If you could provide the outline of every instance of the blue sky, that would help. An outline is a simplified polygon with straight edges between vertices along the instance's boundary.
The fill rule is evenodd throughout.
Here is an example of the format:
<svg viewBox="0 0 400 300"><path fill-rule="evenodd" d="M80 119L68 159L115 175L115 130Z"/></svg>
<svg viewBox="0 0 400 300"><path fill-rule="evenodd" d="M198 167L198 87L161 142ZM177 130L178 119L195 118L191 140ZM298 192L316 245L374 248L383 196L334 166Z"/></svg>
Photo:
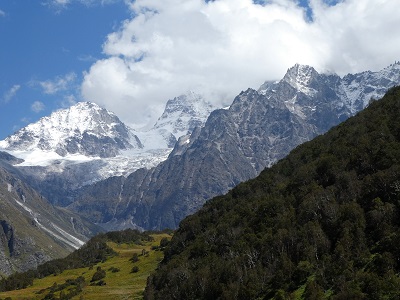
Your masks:
<svg viewBox="0 0 400 300"><path fill-rule="evenodd" d="M394 13L398 8L398 0L257 0L258 5L250 0L23 0L0 0L0 139L59 108L67 107L78 101L93 101L114 112L129 125L139 127L155 121L160 115L167 100L190 90L201 93L216 105L229 105L234 96L248 87L258 88L265 80L280 79L289 67L297 63L313 65L318 71L336 72L340 75L367 70L378 70L400 59L400 18Z"/></svg>
<svg viewBox="0 0 400 300"><path fill-rule="evenodd" d="M93 3L89 5L76 1L72 2L67 6L55 5L36 0L0 0L0 38L1 42L0 53L0 115L1 121L0 140L17 129L48 114L55 109L66 106L71 102L81 100L79 89L83 71L88 69L95 61L104 57L102 47L107 35L119 26L121 22L130 16L130 11L123 1L107 4Z"/></svg>

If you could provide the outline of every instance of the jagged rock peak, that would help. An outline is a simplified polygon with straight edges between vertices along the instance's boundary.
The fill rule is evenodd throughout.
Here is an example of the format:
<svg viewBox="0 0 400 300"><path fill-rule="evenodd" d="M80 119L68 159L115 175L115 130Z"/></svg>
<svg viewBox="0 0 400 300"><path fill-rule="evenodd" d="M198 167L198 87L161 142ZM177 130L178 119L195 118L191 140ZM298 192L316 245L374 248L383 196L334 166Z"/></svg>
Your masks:
<svg viewBox="0 0 400 300"><path fill-rule="evenodd" d="M235 98L229 109L231 111L239 111L243 110L242 106L244 105L248 105L248 103L252 102L258 97L259 93L259 92L251 88L246 89L248 90L243 91L236 97Z"/></svg>
<svg viewBox="0 0 400 300"><path fill-rule="evenodd" d="M190 132L197 126L202 126L209 115L215 108L212 104L206 101L204 97L192 91L190 91L185 94L179 96L172 99L168 100L164 111L161 117L159 118L154 126L155 129L164 128L170 132L177 138Z"/></svg>
<svg viewBox="0 0 400 300"><path fill-rule="evenodd" d="M313 79L314 79L319 75L317 71L312 67L307 65L295 64L293 67L289 68L283 79L283 80L287 82L294 87L297 88L300 86L309 86Z"/></svg>

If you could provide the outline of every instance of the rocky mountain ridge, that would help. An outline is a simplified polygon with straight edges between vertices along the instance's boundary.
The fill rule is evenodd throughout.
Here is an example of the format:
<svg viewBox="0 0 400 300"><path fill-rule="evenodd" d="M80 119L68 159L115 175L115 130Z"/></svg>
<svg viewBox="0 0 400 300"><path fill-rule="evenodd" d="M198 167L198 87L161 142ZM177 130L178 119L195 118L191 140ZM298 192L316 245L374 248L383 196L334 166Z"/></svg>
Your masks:
<svg viewBox="0 0 400 300"><path fill-rule="evenodd" d="M367 71L342 77L334 74L320 74L311 66L294 65L280 81L264 83L258 90L248 89L236 97L228 109L213 110L203 127L197 127L213 108L194 93L178 97L169 101L163 114L152 129L144 132L119 130L121 143L113 143L124 146L117 151L129 153L129 157L118 155L101 159L92 157L88 160L78 161L67 155L62 159L53 160L50 166L29 166L25 160L18 168L35 188L41 191L57 205L66 206L108 229L136 228L157 229L168 227L175 228L183 217L197 210L209 198L226 192L240 182L252 178L284 156L296 146L326 131L368 105L372 99L380 97L390 87L400 82L400 63L395 63L378 72ZM17 138L12 151L22 151L16 148ZM186 131L192 134L179 137ZM132 136L134 141L123 137ZM107 123L110 129L114 122ZM168 147L175 143L174 149ZM101 149L102 142L96 147ZM121 125L117 128L128 128Z"/></svg>

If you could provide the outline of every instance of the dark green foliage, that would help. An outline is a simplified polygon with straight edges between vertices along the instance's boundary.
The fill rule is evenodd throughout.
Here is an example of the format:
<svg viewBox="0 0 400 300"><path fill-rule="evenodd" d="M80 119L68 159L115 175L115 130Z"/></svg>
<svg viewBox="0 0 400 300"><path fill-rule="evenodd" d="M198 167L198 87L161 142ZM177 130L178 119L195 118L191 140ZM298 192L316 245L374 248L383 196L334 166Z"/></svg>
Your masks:
<svg viewBox="0 0 400 300"><path fill-rule="evenodd" d="M303 296L304 299L311 300L316 300L323 299L324 297L324 292L322 288L320 287L318 283L313 280L306 284L305 290Z"/></svg>
<svg viewBox="0 0 400 300"><path fill-rule="evenodd" d="M170 241L171 240L166 237L163 237L160 242L159 246L152 246L151 249L154 250L161 250L161 251L165 250L165 247L167 247Z"/></svg>
<svg viewBox="0 0 400 300"><path fill-rule="evenodd" d="M136 253L134 253L132 257L131 256L130 261L134 263L139 261L139 255Z"/></svg>
<svg viewBox="0 0 400 300"><path fill-rule="evenodd" d="M166 247L166 245L167 247L170 241L168 238L165 237L161 239L160 244L160 248L162 249Z"/></svg>
<svg viewBox="0 0 400 300"><path fill-rule="evenodd" d="M113 273L116 273L120 271L120 269L115 267L109 267L111 268L107 269Z"/></svg>
<svg viewBox="0 0 400 300"><path fill-rule="evenodd" d="M103 280L100 280L94 284L90 284L92 285L101 286L105 286L106 284L107 283Z"/></svg>
<svg viewBox="0 0 400 300"><path fill-rule="evenodd" d="M55 283L50 287L46 289L44 289L38 292L38 294L43 294L47 292L43 298L44 299L71 299L76 296L82 292L83 288L86 284L84 277L81 276L75 279L69 279L63 284L59 284ZM59 297L57 297L55 293L56 293L59 292Z"/></svg>
<svg viewBox="0 0 400 300"><path fill-rule="evenodd" d="M58 274L65 270L70 269L86 267L92 266L100 262L104 261L108 258L117 254L106 244L106 240L101 236L97 237L92 239L86 244L81 248L75 251L69 255L65 258L51 261L44 264L38 267L36 271L39 277L44 277L53 274Z"/></svg>
<svg viewBox="0 0 400 300"><path fill-rule="evenodd" d="M400 299L400 88L392 88L381 101L373 101L367 109L321 136L296 148L289 156L263 172L255 179L239 185L226 195L211 199L199 212L183 220L165 251L165 257L155 274L149 278L145 294L145 299L290 299L301 290L303 299Z"/></svg>
<svg viewBox="0 0 400 300"><path fill-rule="evenodd" d="M105 278L106 274L106 271L101 268L102 267L97 267L97 269L95 273L93 275L91 281L92 282L98 281Z"/></svg>
<svg viewBox="0 0 400 300"><path fill-rule="evenodd" d="M110 232L104 233L107 238L107 239L116 243L130 243L141 244L148 241L153 241L153 239L148 232L144 232L144 233L140 232L137 230L129 229L125 229L127 230Z"/></svg>

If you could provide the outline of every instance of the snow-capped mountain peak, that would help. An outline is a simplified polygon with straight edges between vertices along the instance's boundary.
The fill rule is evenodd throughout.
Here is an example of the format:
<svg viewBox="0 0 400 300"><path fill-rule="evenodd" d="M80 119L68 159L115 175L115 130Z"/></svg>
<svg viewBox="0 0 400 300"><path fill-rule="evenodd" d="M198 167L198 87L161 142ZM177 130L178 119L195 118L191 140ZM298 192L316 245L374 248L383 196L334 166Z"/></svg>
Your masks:
<svg viewBox="0 0 400 300"><path fill-rule="evenodd" d="M311 87L312 83L317 77L319 74L313 67L306 65L295 64L293 67L289 68L287 72L282 80L285 81L293 87L306 94L312 94L315 90Z"/></svg>
<svg viewBox="0 0 400 300"><path fill-rule="evenodd" d="M215 108L215 107L204 99L204 97L191 91L167 101L164 111L153 127L153 128L145 132L141 131L136 131L135 133L143 143L146 149L153 148L167 148L172 149L177 141L180 137L191 133L197 126L203 126L209 115Z"/></svg>
<svg viewBox="0 0 400 300"><path fill-rule="evenodd" d="M265 95L268 99L272 97L280 99L285 99L285 105L294 113L302 118L308 118L320 113L323 109L321 107L327 105L338 112L340 121L366 107L372 99L380 99L390 87L397 85L400 81L400 62L396 62L379 71L366 71L341 77L333 73L328 74L322 73L318 73L313 67L297 64L288 69L282 80L273 82L269 81L262 84L258 90L260 94ZM326 99L327 96L329 101L321 102L321 99Z"/></svg>
<svg viewBox="0 0 400 300"><path fill-rule="evenodd" d="M370 71L366 71L355 74L349 74L343 77L339 87L340 93L344 94L345 102L350 108L351 112L354 113L362 108L366 107L371 100L381 98L387 90L388 88L399 84L400 78L400 62L396 62L381 70L376 72Z"/></svg>
<svg viewBox="0 0 400 300"><path fill-rule="evenodd" d="M138 169L154 167L167 158L179 137L191 133L195 126L203 126L212 108L202 97L191 92L184 95L169 101L162 116L154 127L148 131L130 128L120 121L117 116L94 103L86 102L80 102L67 109L61 109L35 123L29 125L0 142L0 149L9 153L21 159L14 164L34 182L41 182L37 187L47 197L56 203L67 203L69 198L65 195L73 192L83 186L114 176L126 176ZM53 190L60 190L59 194Z"/></svg>
<svg viewBox="0 0 400 300"><path fill-rule="evenodd" d="M80 102L68 108L55 111L49 116L41 118L38 122L30 124L0 142L0 148L7 150L27 151L38 150L54 152L61 156L65 156L68 154L80 154L88 156L109 157L117 155L121 149L122 150L141 147L140 141L132 135L127 127L120 121L116 115L110 112L94 103L88 102Z"/></svg>
<svg viewBox="0 0 400 300"><path fill-rule="evenodd" d="M179 96L172 99L167 102L164 112L153 127L157 129L163 128L170 131L175 137L177 139L181 136L190 132L197 126L202 126L209 115L215 108L200 95L192 91L190 91L185 94Z"/></svg>

